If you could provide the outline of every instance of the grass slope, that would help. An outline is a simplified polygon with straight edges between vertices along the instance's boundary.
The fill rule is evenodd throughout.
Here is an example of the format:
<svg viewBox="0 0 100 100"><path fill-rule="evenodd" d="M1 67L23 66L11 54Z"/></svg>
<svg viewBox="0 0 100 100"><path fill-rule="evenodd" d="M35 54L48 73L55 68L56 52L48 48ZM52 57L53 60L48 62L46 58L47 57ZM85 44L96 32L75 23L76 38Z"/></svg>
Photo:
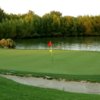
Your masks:
<svg viewBox="0 0 100 100"><path fill-rule="evenodd" d="M41 73L59 74L60 76L63 75L69 75L68 77L72 76L72 79L76 75L77 78L79 76L80 79L87 79L87 80L91 77L92 80L95 80L100 81L99 76L100 78L100 60L99 62L100 56L100 52L81 51L70 51L58 50L54 50L52 56L48 50L14 50L0 49L0 69L3 70L7 70L22 71L26 72Z"/></svg>
<svg viewBox="0 0 100 100"><path fill-rule="evenodd" d="M66 93L68 92L61 91L50 89L37 88L37 87L28 86L20 84L17 83L7 79L0 77L0 100L100 100L100 95L86 94L70 93Z"/></svg>

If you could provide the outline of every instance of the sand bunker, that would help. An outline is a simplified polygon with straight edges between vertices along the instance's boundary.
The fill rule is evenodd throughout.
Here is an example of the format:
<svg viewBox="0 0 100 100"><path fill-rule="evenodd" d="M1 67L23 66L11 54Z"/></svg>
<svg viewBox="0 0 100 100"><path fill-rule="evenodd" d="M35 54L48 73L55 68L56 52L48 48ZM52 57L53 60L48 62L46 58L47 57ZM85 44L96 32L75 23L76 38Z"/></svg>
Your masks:
<svg viewBox="0 0 100 100"><path fill-rule="evenodd" d="M53 79L51 80L41 78L29 77L23 77L8 75L0 75L1 76L15 81L19 83L33 86L41 87L45 88L49 88L61 90L71 92L81 93L96 94L100 94L100 83L93 83L82 81L81 82L69 81L61 80L61 81Z"/></svg>

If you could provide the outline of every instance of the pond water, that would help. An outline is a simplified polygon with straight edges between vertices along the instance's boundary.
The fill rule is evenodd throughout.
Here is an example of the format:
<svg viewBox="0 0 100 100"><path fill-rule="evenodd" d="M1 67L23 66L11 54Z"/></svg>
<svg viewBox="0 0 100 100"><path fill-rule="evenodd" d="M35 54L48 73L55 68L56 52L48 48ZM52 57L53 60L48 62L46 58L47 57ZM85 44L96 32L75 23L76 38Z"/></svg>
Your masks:
<svg viewBox="0 0 100 100"><path fill-rule="evenodd" d="M100 51L100 37L69 37L65 38L45 38L29 39L23 39L14 41L16 42L16 49L49 49L48 44L47 46L48 41L52 41L53 45L52 48L54 49L69 50L80 50L95 51Z"/></svg>

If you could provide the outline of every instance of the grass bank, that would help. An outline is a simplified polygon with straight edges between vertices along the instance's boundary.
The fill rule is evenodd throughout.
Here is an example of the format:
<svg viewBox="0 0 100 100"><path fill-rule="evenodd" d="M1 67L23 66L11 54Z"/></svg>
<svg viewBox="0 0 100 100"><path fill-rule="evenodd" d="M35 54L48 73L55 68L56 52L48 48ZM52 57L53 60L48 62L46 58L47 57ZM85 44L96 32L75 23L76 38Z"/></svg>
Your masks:
<svg viewBox="0 0 100 100"><path fill-rule="evenodd" d="M10 73L24 75L31 74L34 76L40 77L41 75L42 77L49 76L55 78L65 78L69 80L82 80L95 81L100 82L100 60L99 62L100 56L100 52L86 51L72 51L66 50L68 51L60 50L53 50L53 52L51 55L50 52L47 50L14 50L4 49L0 49L0 73L5 73L9 72Z"/></svg>

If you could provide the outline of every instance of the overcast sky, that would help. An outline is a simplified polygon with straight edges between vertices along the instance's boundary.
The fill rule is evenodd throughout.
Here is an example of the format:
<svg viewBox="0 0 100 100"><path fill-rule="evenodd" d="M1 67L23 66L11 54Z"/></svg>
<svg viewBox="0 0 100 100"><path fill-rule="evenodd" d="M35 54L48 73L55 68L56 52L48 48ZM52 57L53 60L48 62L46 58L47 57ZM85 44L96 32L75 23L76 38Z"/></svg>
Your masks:
<svg viewBox="0 0 100 100"><path fill-rule="evenodd" d="M1 8L7 13L16 13L14 14L23 13L27 13L29 9L30 10L34 11L37 14L41 16L53 10L58 11L59 11L64 15L78 16L81 15L100 15L100 0L0 0L0 8Z"/></svg>

